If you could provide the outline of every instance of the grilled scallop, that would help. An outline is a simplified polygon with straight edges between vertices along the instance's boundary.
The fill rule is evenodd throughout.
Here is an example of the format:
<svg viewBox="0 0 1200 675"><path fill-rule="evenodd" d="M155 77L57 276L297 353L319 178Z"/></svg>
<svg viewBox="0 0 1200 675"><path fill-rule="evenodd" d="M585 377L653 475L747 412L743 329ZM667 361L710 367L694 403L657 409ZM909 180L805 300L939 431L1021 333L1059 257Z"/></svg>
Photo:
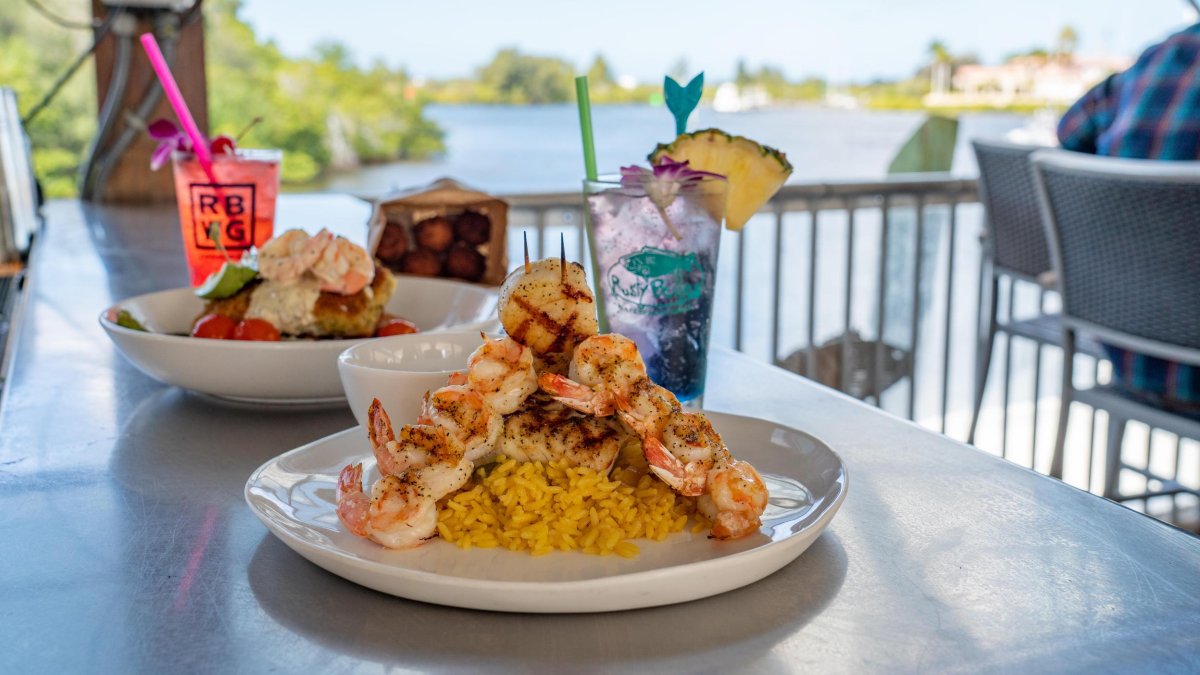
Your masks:
<svg viewBox="0 0 1200 675"><path fill-rule="evenodd" d="M598 332L596 306L591 290L587 284L584 268L578 263L568 263L564 275L559 258L547 258L515 269L505 280L500 290L499 307L499 318L507 334L529 348L539 357L554 354L570 353L576 344Z"/></svg>

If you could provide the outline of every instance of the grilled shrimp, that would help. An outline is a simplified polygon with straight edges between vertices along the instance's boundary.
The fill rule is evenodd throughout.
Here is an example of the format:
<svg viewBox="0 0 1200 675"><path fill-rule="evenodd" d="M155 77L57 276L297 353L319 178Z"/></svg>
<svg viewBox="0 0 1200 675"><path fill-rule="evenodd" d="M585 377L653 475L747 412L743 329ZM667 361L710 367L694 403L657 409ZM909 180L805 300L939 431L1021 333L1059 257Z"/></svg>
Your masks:
<svg viewBox="0 0 1200 675"><path fill-rule="evenodd" d="M718 461L709 473L706 492L697 500L697 507L702 513L713 521L711 532L713 538L728 539L746 536L756 531L761 524L761 516L768 502L768 493L765 483L753 466L746 462L727 457Z"/></svg>
<svg viewBox="0 0 1200 675"><path fill-rule="evenodd" d="M660 437L667 422L672 414L681 409L681 405L673 393L665 388L655 384L648 377L635 381L626 391L618 393L614 398L621 419L636 433L641 437Z"/></svg>
<svg viewBox="0 0 1200 675"><path fill-rule="evenodd" d="M377 464L381 473L385 475L400 475L410 467L422 461L422 456L413 443L401 445L396 439L389 417L378 399L373 399L368 411L368 435Z"/></svg>
<svg viewBox="0 0 1200 675"><path fill-rule="evenodd" d="M636 345L632 340L617 334L593 335L578 344L571 359L567 377L551 373L543 373L539 378L539 385L561 403L587 414L602 416L612 414L617 399L629 396L633 388L643 381L648 381L644 364Z"/></svg>
<svg viewBox="0 0 1200 675"><path fill-rule="evenodd" d="M311 241L321 250L310 265L311 272L321 281L320 290L346 295L355 295L373 281L375 272L375 263L366 250L339 236L335 237L324 228Z"/></svg>
<svg viewBox="0 0 1200 675"><path fill-rule="evenodd" d="M297 281L307 272L311 272L320 282L320 290L349 295L358 293L374 280L375 268L374 262L364 249L341 237L336 237L325 228L311 236L301 230L289 230L267 242L261 249L258 262L260 273L265 279L287 284Z"/></svg>
<svg viewBox="0 0 1200 675"><path fill-rule="evenodd" d="M704 494L711 469L719 462L730 458L730 453L706 416L702 414L677 410L668 415L662 426L661 436L647 435L643 437L643 450L651 470L678 493L689 496L698 496Z"/></svg>
<svg viewBox="0 0 1200 675"><path fill-rule="evenodd" d="M341 522L353 533L390 548L407 548L419 545L436 534L437 514L436 501L414 477L406 476L385 475L375 483L369 496L363 491L361 463L344 467L340 474L337 485L337 513Z"/></svg>
<svg viewBox="0 0 1200 675"><path fill-rule="evenodd" d="M490 407L501 415L509 414L519 408L528 396L537 390L538 385L532 352L521 344L509 337L490 339L484 337L484 343L469 356L466 382L473 390L480 394ZM452 376L452 381L458 379Z"/></svg>
<svg viewBox="0 0 1200 675"><path fill-rule="evenodd" d="M703 492L707 474L718 450L725 448L705 417L680 411L678 399L668 390L653 383L646 374L645 367L635 342L616 333L589 337L576 347L570 366L570 378L548 373L540 375L539 384L559 402L581 412L596 416L606 416L617 410L625 424L642 438L645 457L655 473L680 494L695 496Z"/></svg>
<svg viewBox="0 0 1200 675"><path fill-rule="evenodd" d="M291 283L299 279L321 255L324 241L318 237L311 237L302 230L295 229L286 231L266 242L259 251L258 261L259 271L264 279L285 283ZM322 229L323 234L329 234Z"/></svg>
<svg viewBox="0 0 1200 675"><path fill-rule="evenodd" d="M463 445L456 437L449 434L443 427L427 424L403 425L397 439L386 412L378 399L374 399L368 411L368 434L379 469L382 474L400 476L413 471L425 472L429 477L436 477L438 497L458 487L452 487L443 492L439 489L443 482L453 483L453 475L461 472L464 483L473 468L471 461L466 459ZM448 474L450 478L441 479L442 474Z"/></svg>
<svg viewBox="0 0 1200 675"><path fill-rule="evenodd" d="M579 342L597 333L596 305L582 266L577 263L568 263L564 274L561 259L547 258L518 268L509 274L500 289L498 310L501 323L508 335L529 348L538 356L555 353L569 353Z"/></svg>
<svg viewBox="0 0 1200 675"><path fill-rule="evenodd" d="M491 407L479 393L465 385L450 385L437 390L431 394L427 392L423 402L422 413L419 423L436 425L444 429L462 444L466 458L479 465L492 458L503 427L503 417Z"/></svg>
<svg viewBox="0 0 1200 675"><path fill-rule="evenodd" d="M555 404L539 404L532 401L521 410L505 418L504 429L500 445L502 453L521 462L536 461L546 462L560 460L574 466L583 466L602 472L610 470L618 455L626 435L619 425L607 420L575 414L570 410Z"/></svg>

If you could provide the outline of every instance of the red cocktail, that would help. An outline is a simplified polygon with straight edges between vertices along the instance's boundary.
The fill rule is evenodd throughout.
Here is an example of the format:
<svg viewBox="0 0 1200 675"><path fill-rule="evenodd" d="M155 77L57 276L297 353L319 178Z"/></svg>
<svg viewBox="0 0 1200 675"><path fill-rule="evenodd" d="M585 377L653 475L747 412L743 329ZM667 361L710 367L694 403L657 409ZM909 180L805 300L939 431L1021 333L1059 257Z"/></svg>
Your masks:
<svg viewBox="0 0 1200 675"><path fill-rule="evenodd" d="M213 173L217 182L212 181L192 154L177 152L172 155L183 242L193 286L198 286L211 274L220 268L225 259L213 237L213 226L218 225L220 242L230 258L236 260L253 246L261 246L272 237L282 154L280 150L239 149L233 154L218 153L213 155Z"/></svg>

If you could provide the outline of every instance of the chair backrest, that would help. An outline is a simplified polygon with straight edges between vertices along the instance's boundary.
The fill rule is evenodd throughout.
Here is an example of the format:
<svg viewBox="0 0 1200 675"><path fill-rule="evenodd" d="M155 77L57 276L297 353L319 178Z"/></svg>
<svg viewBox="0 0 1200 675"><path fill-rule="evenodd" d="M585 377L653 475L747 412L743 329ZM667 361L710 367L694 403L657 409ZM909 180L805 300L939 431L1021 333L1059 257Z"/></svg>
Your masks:
<svg viewBox="0 0 1200 675"><path fill-rule="evenodd" d="M1200 163L1107 158L1057 150L1041 150L1031 156L1047 235L1062 297L1064 325L1094 332L1102 341L1151 355L1191 363L1200 363Z"/></svg>
<svg viewBox="0 0 1200 675"><path fill-rule="evenodd" d="M978 165L980 194L987 216L993 261L997 267L1017 272L1028 277L1036 277L1051 268L1048 250L1037 197L1037 191L1028 157L1039 146L1028 146L996 141L973 140L972 144Z"/></svg>

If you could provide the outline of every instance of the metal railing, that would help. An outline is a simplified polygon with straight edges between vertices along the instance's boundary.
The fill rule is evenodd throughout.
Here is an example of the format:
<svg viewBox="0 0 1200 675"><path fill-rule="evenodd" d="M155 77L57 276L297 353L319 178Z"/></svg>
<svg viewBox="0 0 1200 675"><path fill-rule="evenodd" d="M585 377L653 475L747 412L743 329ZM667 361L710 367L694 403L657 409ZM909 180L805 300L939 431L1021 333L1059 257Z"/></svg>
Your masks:
<svg viewBox="0 0 1200 675"><path fill-rule="evenodd" d="M975 375L986 272L983 255L984 216L974 181L938 174L921 174L878 181L788 185L740 232L725 232L718 267L713 340L811 378L959 440L966 440L974 408ZM996 343L976 439L978 447L1044 473L1049 473L1057 419L1061 352L1053 343L1011 338L1003 332ZM568 242L567 255L586 261L581 197L577 193L510 196L510 262L520 261L522 234L528 234L533 256L557 254L560 234ZM1063 480L1099 494L1104 486L1096 451L1097 413L1091 412L1086 427L1071 423ZM1057 299L1038 286L1013 280L1000 285L996 298L1002 322L1054 311ZM1077 367L1075 372L1103 379L1106 368L1093 360ZM1149 464L1159 443L1148 440L1142 452ZM1177 480L1181 450L1176 438L1174 460Z"/></svg>

